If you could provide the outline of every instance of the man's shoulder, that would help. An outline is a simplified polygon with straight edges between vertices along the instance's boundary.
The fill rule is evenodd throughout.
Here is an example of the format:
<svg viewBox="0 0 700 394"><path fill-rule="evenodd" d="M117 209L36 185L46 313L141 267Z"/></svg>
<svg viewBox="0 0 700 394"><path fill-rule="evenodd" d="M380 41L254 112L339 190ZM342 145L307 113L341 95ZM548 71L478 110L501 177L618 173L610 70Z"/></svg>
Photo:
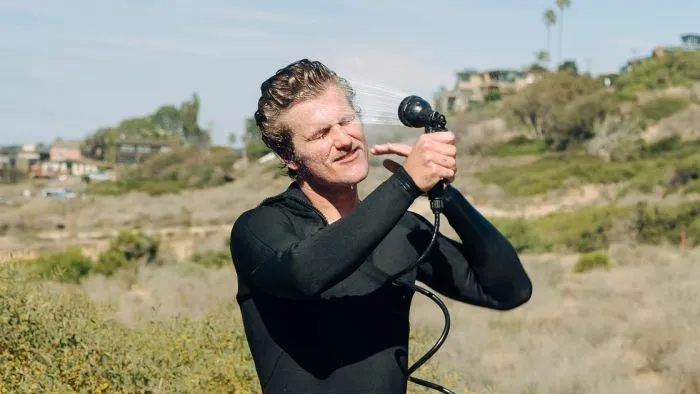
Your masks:
<svg viewBox="0 0 700 394"><path fill-rule="evenodd" d="M284 209L278 205L275 204L269 205L260 204L244 211L233 221L233 231L236 231L241 228L246 227L246 228L263 226L264 227L269 226L271 221L275 221L286 218L287 215Z"/></svg>
<svg viewBox="0 0 700 394"><path fill-rule="evenodd" d="M238 223L239 227L244 224L247 226L253 223L264 223L272 219L277 219L288 216L289 213L285 206L285 202L289 197L291 187L279 193L265 198L253 207L243 211L234 221L234 229Z"/></svg>

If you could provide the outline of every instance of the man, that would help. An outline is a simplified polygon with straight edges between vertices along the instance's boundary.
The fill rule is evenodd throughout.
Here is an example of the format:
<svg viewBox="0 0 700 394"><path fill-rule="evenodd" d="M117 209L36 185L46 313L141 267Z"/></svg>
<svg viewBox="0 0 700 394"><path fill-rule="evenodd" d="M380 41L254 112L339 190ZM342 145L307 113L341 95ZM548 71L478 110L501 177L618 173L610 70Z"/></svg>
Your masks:
<svg viewBox="0 0 700 394"><path fill-rule="evenodd" d="M285 67L263 83L255 117L264 141L284 162L293 181L287 190L239 216L232 227L230 247L238 278L238 300L261 387L265 393L405 393L409 329L409 311L413 292L386 279L416 261L429 242L433 225L407 208L441 179L452 183L457 170L455 136L449 131L422 135L414 145L384 144L372 147L374 155L397 154L406 157L402 166L387 159L384 164L393 174L361 202L356 186L368 175L368 149L358 111L354 108L354 92L347 82L321 63L304 59ZM461 239L461 244L441 235L425 264L399 279L409 283L419 280L445 296L467 304L505 311L526 303L531 295L531 283L510 243L451 186L446 186L444 214Z"/></svg>

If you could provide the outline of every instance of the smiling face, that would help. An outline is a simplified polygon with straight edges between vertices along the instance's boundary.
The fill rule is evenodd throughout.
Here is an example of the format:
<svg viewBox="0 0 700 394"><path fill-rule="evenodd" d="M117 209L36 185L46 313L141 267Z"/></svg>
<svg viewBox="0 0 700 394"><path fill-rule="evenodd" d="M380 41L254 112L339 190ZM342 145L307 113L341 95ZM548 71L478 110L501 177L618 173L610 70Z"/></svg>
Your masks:
<svg viewBox="0 0 700 394"><path fill-rule="evenodd" d="M302 181L326 187L355 185L365 179L368 173L368 151L362 124L357 114L348 100L346 92L335 83L330 83L320 95L293 105L282 113L279 120L291 131L291 140L294 152L294 159L287 162L287 166L296 171Z"/></svg>

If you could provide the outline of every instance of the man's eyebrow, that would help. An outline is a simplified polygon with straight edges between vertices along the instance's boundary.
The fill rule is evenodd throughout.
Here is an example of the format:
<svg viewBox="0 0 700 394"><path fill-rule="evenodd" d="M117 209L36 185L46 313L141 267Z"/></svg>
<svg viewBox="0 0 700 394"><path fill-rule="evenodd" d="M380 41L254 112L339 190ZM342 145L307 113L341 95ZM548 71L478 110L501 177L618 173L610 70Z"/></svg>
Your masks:
<svg viewBox="0 0 700 394"><path fill-rule="evenodd" d="M331 127L331 125L327 125L318 129L311 134L310 138L313 138L319 135L328 131Z"/></svg>

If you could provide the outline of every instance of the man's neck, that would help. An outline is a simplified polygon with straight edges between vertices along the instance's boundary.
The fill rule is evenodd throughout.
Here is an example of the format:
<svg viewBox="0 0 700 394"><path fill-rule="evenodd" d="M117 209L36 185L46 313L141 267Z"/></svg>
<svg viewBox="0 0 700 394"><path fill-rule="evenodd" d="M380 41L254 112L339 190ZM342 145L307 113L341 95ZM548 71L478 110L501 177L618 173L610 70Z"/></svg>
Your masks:
<svg viewBox="0 0 700 394"><path fill-rule="evenodd" d="M333 223L351 211L360 201L356 185L341 187L322 187L305 182L299 182L300 187L311 202L324 216L329 223Z"/></svg>

